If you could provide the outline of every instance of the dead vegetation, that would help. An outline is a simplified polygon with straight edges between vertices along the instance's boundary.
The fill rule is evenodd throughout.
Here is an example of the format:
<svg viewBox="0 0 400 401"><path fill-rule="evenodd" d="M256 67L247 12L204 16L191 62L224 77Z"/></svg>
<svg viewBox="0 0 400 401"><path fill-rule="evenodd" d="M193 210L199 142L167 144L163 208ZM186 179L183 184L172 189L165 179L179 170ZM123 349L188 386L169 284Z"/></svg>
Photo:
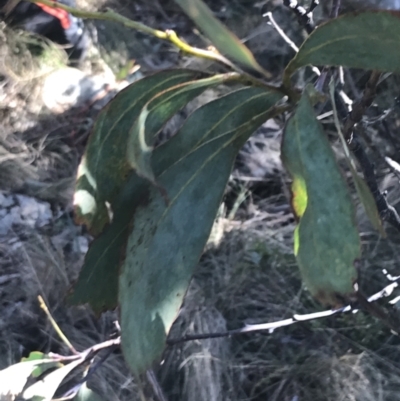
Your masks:
<svg viewBox="0 0 400 401"><path fill-rule="evenodd" d="M68 351L54 333L37 303L37 294L44 297L61 328L78 350L109 338L113 334L116 314L109 312L97 320L87 308L66 308L64 297L77 275L90 239L83 229L73 224L70 203L75 172L88 133L98 110L67 111L59 115L50 114L38 100L43 61L39 62L26 48L23 33L13 37L22 51L16 54L6 27L0 29L0 52L2 83L0 153L0 369L13 363L34 350L63 353ZM359 313L294 325L269 333L250 334L228 338L189 342L167 348L163 364L155 371L169 401L310 400L400 400L399 339L372 317ZM240 327L247 323L259 323L289 318L295 313L307 313L321 309L302 287L292 250L293 223L285 191L286 177L280 164L279 149L282 131L282 121L268 121L249 141L240 155L206 251L201 259L179 316L171 332L172 338L192 333L217 332ZM382 268L397 276L399 236L389 229L387 240L372 232L360 209L364 257L362 263L361 286L370 294L387 284ZM130 58L135 58L144 70L172 66L179 62L187 66L195 66L195 61L185 58L166 45L132 35L115 56L108 51L118 38L113 37L98 47L115 72ZM107 400L130 400L138 398L135 384L119 352L113 352L88 383ZM131 3L122 1L111 3L119 11L127 11L154 26L179 28L192 39L196 36L186 21L169 2L156 1ZM235 26L239 10L252 10L242 27L254 26L256 12L249 2L221 2L220 13L228 24ZM396 205L399 192L397 182L379 157L377 166L392 203ZM261 52L268 58L269 45L282 49L280 41L263 42L270 31L253 33ZM377 144L381 153L394 154L395 146L387 140ZM102 7L106 2L81 1L84 7ZM266 61L277 66L289 52ZM391 95L382 90L379 96L391 106ZM101 24L96 27L107 37L107 26ZM399 87L395 78L384 89ZM398 118L395 112L390 128L397 126ZM152 53L145 52L154 45ZM252 32L238 32L248 36Z"/></svg>

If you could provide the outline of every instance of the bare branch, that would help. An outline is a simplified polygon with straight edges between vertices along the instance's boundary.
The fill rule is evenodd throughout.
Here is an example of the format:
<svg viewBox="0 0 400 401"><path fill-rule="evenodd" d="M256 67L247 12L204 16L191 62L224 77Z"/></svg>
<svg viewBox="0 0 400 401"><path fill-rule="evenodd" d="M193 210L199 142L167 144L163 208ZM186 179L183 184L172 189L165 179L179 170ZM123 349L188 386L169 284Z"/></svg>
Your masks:
<svg viewBox="0 0 400 401"><path fill-rule="evenodd" d="M283 0L283 4L287 7L292 10L296 17L300 25L303 26L306 31L310 34L315 28L313 20L313 11L317 5L317 4L312 3L312 9L307 10L299 4L297 0Z"/></svg>
<svg viewBox="0 0 400 401"><path fill-rule="evenodd" d="M215 49L209 50L202 49L191 46L177 36L176 32L172 30L166 30L164 31L152 28L146 25L128 18L109 9L103 12L92 12L79 9L51 0L27 0L33 3L40 3L50 7L62 9L79 18L86 18L111 21L150 35L162 40L168 41L175 45L177 48L186 53L199 57L212 60L221 63L230 68L239 71L233 64Z"/></svg>
<svg viewBox="0 0 400 401"><path fill-rule="evenodd" d="M272 12L268 12L262 15L269 18L270 24L274 27L277 32L288 45L297 53L299 49L295 43L289 38L283 30L277 23L273 17ZM321 74L318 68L314 66L310 67L314 73L318 76L322 75Z"/></svg>
<svg viewBox="0 0 400 401"><path fill-rule="evenodd" d="M381 74L377 71L373 71L370 76L365 88L362 98L358 102L354 104L352 110L347 117L346 121L345 121L343 133L347 141L350 143L352 134L355 125L361 122L362 118L366 111L371 105L376 95L376 90Z"/></svg>
<svg viewBox="0 0 400 401"><path fill-rule="evenodd" d="M320 4L319 1L320 0L313 0L310 5L308 10L307 11L308 13L312 13L316 7Z"/></svg>
<svg viewBox="0 0 400 401"><path fill-rule="evenodd" d="M285 42L297 53L299 49L295 43L290 39L279 25L278 25L273 17L272 12L268 12L264 14L263 13L263 17L268 17L270 23L275 29Z"/></svg>
<svg viewBox="0 0 400 401"><path fill-rule="evenodd" d="M46 314L51 324L56 332L60 338L67 346L73 354L77 355L78 353L74 347L62 331L61 329L51 314L42 296L38 295L38 302L39 300L40 307Z"/></svg>
<svg viewBox="0 0 400 401"><path fill-rule="evenodd" d="M375 174L374 167L360 143L357 137L356 138L353 134L349 147L354 155L363 173L366 182L374 198L380 215L382 219L390 224L400 232L400 218L395 208L389 204L385 195L379 189Z"/></svg>
<svg viewBox="0 0 400 401"><path fill-rule="evenodd" d="M377 87L381 74L377 71L373 71L371 74L361 98L358 102L354 103L352 109L348 114L344 123L343 134L350 150L356 159L364 176L364 178L373 196L379 213L382 220L387 222L400 232L400 218L394 207L389 204L385 195L380 191L376 177L373 164L370 160L366 152L354 132L355 127L360 123L367 109L371 106L376 94ZM344 116L343 106L339 113Z"/></svg>
<svg viewBox="0 0 400 401"><path fill-rule="evenodd" d="M400 330L400 323L399 321L377 305L372 304L378 300L389 297L400 282L400 276L394 278L391 283L378 292L366 299L361 293L357 292L357 299L359 303L359 309L352 305L348 305L338 309L334 309L302 315L296 314L290 318L283 320L267 323L246 325L242 328L224 332L195 334L189 335L175 339L167 339L167 345L175 345L183 342L208 339L228 337L253 332L267 331L271 334L277 329L295 324L300 322L304 322L329 317L338 314L351 312L356 314L360 309L360 307L379 319L394 332L398 333Z"/></svg>

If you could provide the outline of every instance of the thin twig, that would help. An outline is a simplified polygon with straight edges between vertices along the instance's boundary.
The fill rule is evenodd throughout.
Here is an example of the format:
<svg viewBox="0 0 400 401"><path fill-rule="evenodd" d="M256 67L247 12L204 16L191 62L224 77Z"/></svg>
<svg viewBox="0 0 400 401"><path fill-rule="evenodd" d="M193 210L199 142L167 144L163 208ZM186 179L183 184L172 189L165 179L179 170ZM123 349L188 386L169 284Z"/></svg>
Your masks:
<svg viewBox="0 0 400 401"><path fill-rule="evenodd" d="M169 41L181 50L189 54L219 62L233 69L237 68L227 59L215 50L208 50L192 47L179 38L174 30L165 30L165 31L154 29L146 25L128 18L107 8L104 12L92 12L83 10L68 6L62 3L56 2L52 0L27 0L33 3L39 3L47 6L64 10L79 18L105 20L119 23L125 26L150 35L162 40Z"/></svg>
<svg viewBox="0 0 400 401"><path fill-rule="evenodd" d="M299 4L297 0L283 0L283 4L291 10L295 15L300 25L305 29L308 34L311 34L315 28L313 20L313 12L315 8L319 3L319 0L312 1L312 2L308 10L307 10ZM286 69L283 75L283 81L281 89L285 91L293 103L296 103L299 97L297 96L296 89L293 89L291 83L291 72L289 75ZM323 87L325 80L327 74L322 74L317 67L313 66L312 69L316 74L319 78L316 83L321 82Z"/></svg>
<svg viewBox="0 0 400 401"><path fill-rule="evenodd" d="M360 123L367 109L371 106L376 94L377 87L381 74L377 71L373 71L367 83L361 99L352 105L352 110L348 112L345 121L343 131L343 135L347 143L350 150L356 159L363 173L365 181L369 188L373 196L380 216L382 220L387 222L400 231L400 217L394 207L389 204L385 195L380 191L374 170L374 166L354 132L355 127ZM346 112L343 103L338 102L338 106L343 106L337 110L341 116L345 116ZM334 95L338 94L337 90Z"/></svg>
<svg viewBox="0 0 400 401"><path fill-rule="evenodd" d="M400 181L400 164L394 160L389 157L386 156L385 159L386 162L390 167L392 171Z"/></svg>
<svg viewBox="0 0 400 401"><path fill-rule="evenodd" d="M308 11L297 2L299 1L293 0L283 0L283 4L287 7L292 10L293 14L294 13L298 20L300 25L304 27L304 28L307 32L309 34L314 30L315 26L313 20L313 12L312 14L313 9L310 11Z"/></svg>
<svg viewBox="0 0 400 401"><path fill-rule="evenodd" d="M237 72L247 79L251 82L259 85L262 83L266 88L281 89L263 82L237 66L221 54L213 47L208 50L195 47L188 44L183 40L179 38L175 31L168 29L164 31L152 28L146 25L128 18L108 8L103 12L92 12L79 9L51 0L26 0L32 3L39 3L47 6L64 10L79 18L105 20L119 23L125 26L150 35L162 40L170 42L183 52L197 57L211 60L222 64Z"/></svg>
<svg viewBox="0 0 400 401"><path fill-rule="evenodd" d="M159 383L153 370L151 369L150 369L146 371L146 377L153 391L155 397L157 401L167 401L167 399Z"/></svg>
<svg viewBox="0 0 400 401"><path fill-rule="evenodd" d="M115 350L119 345L120 344L116 345L113 345L107 348L106 351L95 363L91 364L91 365L87 374L84 378L82 378L80 382L82 384L95 374L98 369L108 358Z"/></svg>
<svg viewBox="0 0 400 401"><path fill-rule="evenodd" d="M63 362L68 361L72 361L80 358L83 356L85 359L85 361L92 359L99 351L110 348L110 347L119 346L121 343L121 337L118 337L115 339L108 340L98 344L96 344L88 348L83 351L79 352L75 355L69 356L65 356L58 354L49 352L48 357L55 361Z"/></svg>
<svg viewBox="0 0 400 401"><path fill-rule="evenodd" d="M344 124L343 133L350 150L354 155L363 173L366 182L374 198L380 217L387 222L400 231L400 218L395 208L389 204L385 195L380 190L377 181L373 165L357 137L354 134L354 129L356 125L360 123L367 109L371 106L376 94L376 90L381 74L377 71L373 71L367 83L361 99L353 105L353 109L348 115Z"/></svg>
<svg viewBox="0 0 400 401"><path fill-rule="evenodd" d="M388 311L381 307L377 304L369 301L359 292L357 292L357 299L361 307L370 314L378 319L391 329L392 332L398 334L400 328L400 324L398 316L393 315ZM385 296L386 292L384 288L382 295ZM394 283L387 286L392 288ZM390 293L390 291L387 292Z"/></svg>
<svg viewBox="0 0 400 401"><path fill-rule="evenodd" d="M288 45L297 53L299 49L295 43L289 38L283 30L277 23L273 17L272 12L268 12L264 14L263 13L263 17L268 17L268 18L270 22L277 32ZM321 74L318 68L314 66L310 67L314 73L318 76L322 75Z"/></svg>
<svg viewBox="0 0 400 401"><path fill-rule="evenodd" d="M353 131L355 125L360 123L367 109L371 106L374 99L376 95L376 90L381 74L377 71L373 71L371 74L369 79L364 90L362 98L357 102L353 106L352 110L349 114L344 124L343 134L344 134L346 141L351 142L351 138Z"/></svg>
<svg viewBox="0 0 400 401"><path fill-rule="evenodd" d="M116 345L108 347L106 353L98 360L94 363L90 364L87 370L85 375L71 388L63 394L62 399L71 399L75 397L78 393L83 384L87 382L96 372L106 360L112 353L115 349Z"/></svg>
<svg viewBox="0 0 400 401"><path fill-rule="evenodd" d="M46 314L51 324L56 332L60 338L67 346L74 355L78 355L78 353L74 347L62 331L55 320L52 316L49 310L42 297L39 294L38 298L40 307Z"/></svg>
<svg viewBox="0 0 400 401"><path fill-rule="evenodd" d="M299 49L295 43L290 39L279 25L278 25L273 17L272 12L268 12L264 14L263 13L263 17L268 17L268 18L270 22L277 32L286 43L297 53Z"/></svg>
<svg viewBox="0 0 400 401"><path fill-rule="evenodd" d="M381 192L378 185L375 174L374 167L360 143L357 137L353 135L351 142L349 144L350 149L356 158L360 166L367 184L374 198L381 218L390 224L400 232L400 218L395 208L389 204L384 193Z"/></svg>
<svg viewBox="0 0 400 401"><path fill-rule="evenodd" d="M309 9L307 11L295 0L284 0L283 2L296 16L300 25L304 27L308 34L311 34L316 27L315 26L313 20L313 12L319 4L319 0L313 0L310 5ZM329 67L325 67L320 71L315 65L312 69L316 74L319 77L315 84L315 88L321 92L323 92L324 87L328 76L329 71ZM330 14L331 19L337 17L341 2L340 0L334 0Z"/></svg>
<svg viewBox="0 0 400 401"><path fill-rule="evenodd" d="M167 345L175 345L183 342L208 339L228 337L253 332L267 331L271 334L277 329L299 323L329 317L338 314L351 312L356 313L361 309L348 305L341 308L301 315L295 314L290 318L278 321L267 323L246 325L242 328L223 332L187 335L183 337L175 339L167 339ZM378 292L374 294L367 299L357 292L358 299L360 306L385 323L389 328L397 333L400 329L400 324L396 324L398 321L387 314L383 316L381 307L377 310L375 307L378 305L371 306L373 302L390 296L395 288L400 284L400 277L396 277L394 281Z"/></svg>
<svg viewBox="0 0 400 401"><path fill-rule="evenodd" d="M82 385L89 379L111 354L115 348L120 346L121 338L117 338L100 343L88 348L82 352L78 352L74 355L70 356L65 356L53 353L49 353L47 357L54 361L65 363L70 363L75 361L79 361L77 367L90 361L90 367L88 372L86 368L86 373L74 386L64 393L61 399L73 399L79 391ZM92 360L100 350L108 350L96 363L92 365Z"/></svg>
<svg viewBox="0 0 400 401"><path fill-rule="evenodd" d="M320 4L319 1L320 0L313 0L310 5L307 11L307 13L312 13L316 7Z"/></svg>

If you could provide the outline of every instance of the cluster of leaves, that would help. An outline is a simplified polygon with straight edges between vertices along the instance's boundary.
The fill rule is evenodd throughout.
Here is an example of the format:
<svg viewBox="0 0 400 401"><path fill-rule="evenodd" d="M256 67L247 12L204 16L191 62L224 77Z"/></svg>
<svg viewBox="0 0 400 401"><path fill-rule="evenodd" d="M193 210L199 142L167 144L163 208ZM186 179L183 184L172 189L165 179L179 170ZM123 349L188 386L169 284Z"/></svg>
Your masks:
<svg viewBox="0 0 400 401"><path fill-rule="evenodd" d="M122 349L133 372L140 375L161 357L169 330L178 312L192 274L209 234L237 153L254 130L272 116L286 109L294 110L286 126L282 146L282 159L292 178L292 203L298 222L295 234L295 252L306 287L325 304L336 305L353 294L357 275L354 262L360 257L360 241L354 217L354 208L349 191L336 162L334 154L313 109L314 93L305 89L302 94L292 86L290 78L297 69L310 65L333 65L390 71L398 69L397 61L386 48L400 32L400 17L390 12L366 12L335 19L317 28L304 43L297 54L285 69L282 86L276 88L255 79L246 84L247 74L238 72L212 76L188 70L163 71L147 77L125 89L103 111L98 119L79 169L75 198L75 205L79 222L84 223L96 237L87 255L80 278L70 299L74 303L88 303L98 312L120 305L121 315ZM215 19L205 5L199 1L182 1L177 1L213 42L218 50L240 69L267 75L247 49ZM191 114L173 137L161 146L153 148L155 138L169 118L196 96L206 89L222 83L226 85L233 84L231 92L201 107ZM377 40L381 46L370 46Z"/></svg>
<svg viewBox="0 0 400 401"><path fill-rule="evenodd" d="M46 355L40 352L32 352L28 358L23 358L21 362L0 371L0 400L5 401L12 401L18 397L18 399L29 400L52 401L60 385L63 381L71 372L85 361L87 355L81 354L74 357L65 358L52 355ZM102 401L100 397L86 386L86 383L81 383L76 387L76 391L72 391L70 395L75 397L75 401Z"/></svg>
<svg viewBox="0 0 400 401"><path fill-rule="evenodd" d="M351 195L339 168L329 142L315 114L313 106L319 99L314 90L293 88L291 77L298 69L309 66L341 66L383 71L399 71L400 53L396 50L400 35L400 15L385 11L350 14L333 19L315 29L285 69L282 85L275 87L265 82L271 76L256 61L249 50L213 16L210 10L199 0L175 0L210 39L235 71L211 76L206 73L184 69L161 71L140 80L119 93L99 115L79 168L74 201L77 221L86 225L95 238L88 252L78 281L69 299L72 304L90 304L97 313L120 305L122 351L133 373L139 376L161 358L171 326L177 315L194 269L207 240L235 159L242 146L254 131L268 119L280 113L291 112L285 128L282 145L282 160L292 178L292 206L298 222L295 232L295 254L306 286L321 302L335 306L353 295L357 276L355 261L360 258L360 242ZM167 121L190 101L207 89L221 84L232 89L229 93L200 107L189 116L179 130L164 144L154 147L155 140ZM370 193L354 170L357 185L364 189L358 192L371 215L378 215Z"/></svg>

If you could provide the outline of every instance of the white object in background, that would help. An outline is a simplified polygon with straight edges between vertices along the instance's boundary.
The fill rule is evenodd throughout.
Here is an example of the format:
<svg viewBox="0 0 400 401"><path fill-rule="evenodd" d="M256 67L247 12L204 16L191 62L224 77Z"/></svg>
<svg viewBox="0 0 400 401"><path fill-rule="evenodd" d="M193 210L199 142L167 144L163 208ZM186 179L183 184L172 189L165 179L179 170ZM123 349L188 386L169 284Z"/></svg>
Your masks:
<svg viewBox="0 0 400 401"><path fill-rule="evenodd" d="M66 67L58 70L48 75L45 79L42 90L42 99L45 106L54 113L62 113L73 107L79 107L89 102L97 95L108 87L115 87L115 79L112 73L105 72L94 75L87 75L78 69L70 67Z"/></svg>

